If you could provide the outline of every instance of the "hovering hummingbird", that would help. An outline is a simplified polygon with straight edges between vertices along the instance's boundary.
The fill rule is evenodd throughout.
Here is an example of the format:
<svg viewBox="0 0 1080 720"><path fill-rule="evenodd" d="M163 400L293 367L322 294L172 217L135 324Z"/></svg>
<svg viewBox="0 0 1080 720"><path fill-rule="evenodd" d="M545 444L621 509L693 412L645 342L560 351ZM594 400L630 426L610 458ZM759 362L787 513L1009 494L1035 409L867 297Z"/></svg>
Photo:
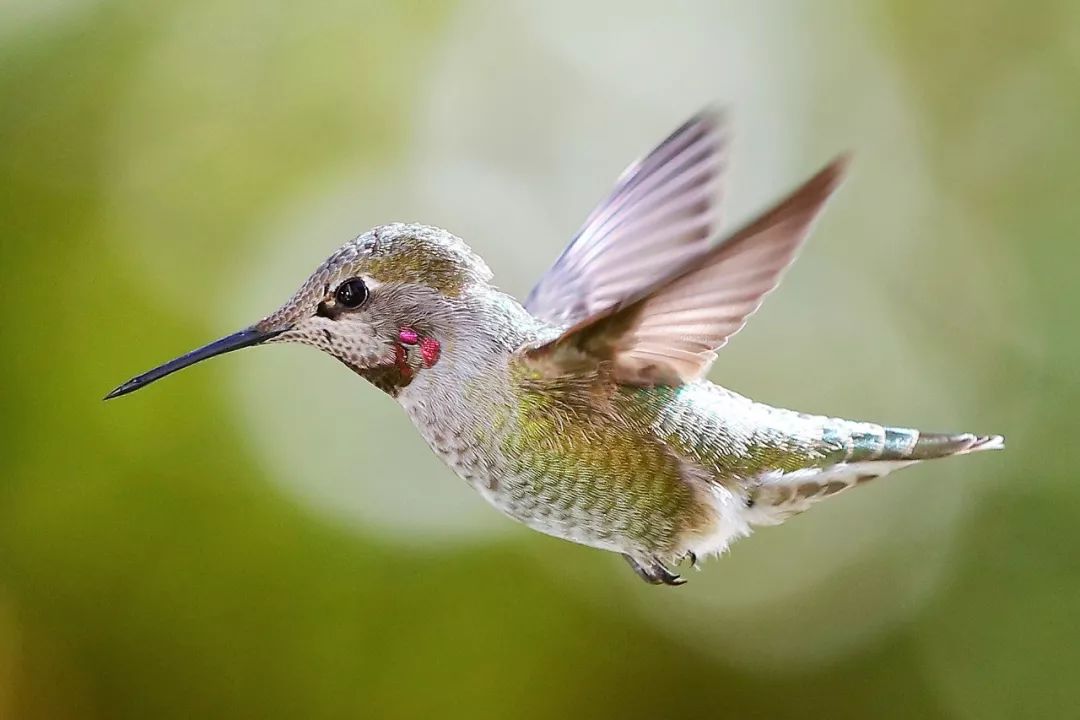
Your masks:
<svg viewBox="0 0 1080 720"><path fill-rule="evenodd" d="M279 309L253 325L137 376L109 393L106 399L124 395L204 359L253 345L298 342L323 350L400 403L434 452L497 509L540 532L621 554L640 577L652 584L684 583L670 566L721 552L756 526L778 524L828 496L920 461L1004 447L1001 435L939 434L795 412L759 404L704 379L717 351L740 330L779 281L843 176L848 159L839 157L751 223L715 243L728 142L722 114L708 109L695 116L622 174L613 192L597 207L523 304L495 288L487 265L461 239L439 228L415 224L381 225L349 241L326 260Z"/></svg>

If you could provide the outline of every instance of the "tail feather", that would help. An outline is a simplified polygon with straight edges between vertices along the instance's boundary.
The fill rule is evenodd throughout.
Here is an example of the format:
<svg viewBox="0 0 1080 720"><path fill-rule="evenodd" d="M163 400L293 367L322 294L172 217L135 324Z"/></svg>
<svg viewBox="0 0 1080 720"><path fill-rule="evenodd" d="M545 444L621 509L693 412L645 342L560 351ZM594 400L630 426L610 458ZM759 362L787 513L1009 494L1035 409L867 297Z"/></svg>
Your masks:
<svg viewBox="0 0 1080 720"><path fill-rule="evenodd" d="M1000 449L1004 447L1004 438L999 435L980 436L970 433L927 433L912 429L842 421L832 421L830 437L845 441L846 448L850 448L843 460L849 462L868 460L894 461L899 460L928 460L973 452L981 450Z"/></svg>
<svg viewBox="0 0 1080 720"><path fill-rule="evenodd" d="M978 436L970 433L956 434L946 434L924 433L919 435L909 456L911 459L922 460L966 454L978 451L1004 449L1004 436L996 435Z"/></svg>
<svg viewBox="0 0 1080 720"><path fill-rule="evenodd" d="M777 524L796 514L801 513L820 500L852 487L922 461L987 450L1004 449L1004 436L992 435L923 433L913 430L851 423L852 430L845 440L844 460L819 467L807 468L790 472L771 472L761 477L748 493L747 522L760 525Z"/></svg>

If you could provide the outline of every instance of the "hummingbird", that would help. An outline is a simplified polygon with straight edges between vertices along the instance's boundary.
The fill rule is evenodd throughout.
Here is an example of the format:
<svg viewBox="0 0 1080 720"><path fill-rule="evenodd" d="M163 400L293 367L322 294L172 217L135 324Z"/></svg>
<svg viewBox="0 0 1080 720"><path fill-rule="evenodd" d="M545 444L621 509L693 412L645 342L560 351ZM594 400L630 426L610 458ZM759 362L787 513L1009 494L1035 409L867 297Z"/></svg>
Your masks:
<svg viewBox="0 0 1080 720"><path fill-rule="evenodd" d="M637 575L651 584L682 585L678 564L718 554L759 526L775 525L844 490L922 461L1005 447L1003 436L929 432L791 411L758 403L705 379L718 351L739 331L781 280L846 171L848 156L838 157L762 214L724 237L718 233L730 134L724 111L709 108L698 113L625 171L522 303L496 288L487 264L458 237L438 227L401 223L380 225L350 240L328 257L280 308L252 325L133 378L106 395L106 400L129 393L200 361L245 347L291 342L310 345L330 355L400 404L433 452L496 509L540 532L622 555Z"/></svg>

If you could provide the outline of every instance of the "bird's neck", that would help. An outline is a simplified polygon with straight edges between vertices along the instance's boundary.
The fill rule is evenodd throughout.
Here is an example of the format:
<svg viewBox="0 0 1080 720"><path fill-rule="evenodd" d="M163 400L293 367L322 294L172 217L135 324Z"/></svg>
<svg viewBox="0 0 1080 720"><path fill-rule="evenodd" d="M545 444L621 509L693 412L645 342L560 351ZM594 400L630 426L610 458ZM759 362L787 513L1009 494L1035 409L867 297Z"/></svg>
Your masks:
<svg viewBox="0 0 1080 720"><path fill-rule="evenodd" d="M439 345L438 360L432 363L421 362L407 383L398 387L395 396L425 437L433 433L454 433L462 437L482 434L492 425L492 415L504 411L513 400L509 372L510 359L519 348L550 330L534 318L514 299L492 288L475 288L461 299L457 321L440 336L429 338Z"/></svg>

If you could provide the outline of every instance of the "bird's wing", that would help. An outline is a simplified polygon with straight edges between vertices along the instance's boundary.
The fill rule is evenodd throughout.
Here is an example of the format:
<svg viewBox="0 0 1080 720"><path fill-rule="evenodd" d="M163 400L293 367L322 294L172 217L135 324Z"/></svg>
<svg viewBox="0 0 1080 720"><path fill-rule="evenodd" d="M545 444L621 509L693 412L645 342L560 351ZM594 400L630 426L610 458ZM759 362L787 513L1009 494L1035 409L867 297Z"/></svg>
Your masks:
<svg viewBox="0 0 1080 720"><path fill-rule="evenodd" d="M523 359L545 374L572 374L602 362L609 362L616 382L633 385L676 385L702 377L715 359L715 351L744 326L748 317L760 306L765 295L776 287L785 268L791 263L815 220L844 174L847 158L838 158L768 211L707 252L646 286L630 290L600 311L596 311L544 345L524 351Z"/></svg>
<svg viewBox="0 0 1080 720"><path fill-rule="evenodd" d="M534 315L556 326L574 325L621 300L659 274L664 275L705 252L718 229L721 177L727 163L727 131L722 112L710 109L702 111L668 137L648 155L624 170L611 194L588 217L578 233L529 294L524 306Z"/></svg>

